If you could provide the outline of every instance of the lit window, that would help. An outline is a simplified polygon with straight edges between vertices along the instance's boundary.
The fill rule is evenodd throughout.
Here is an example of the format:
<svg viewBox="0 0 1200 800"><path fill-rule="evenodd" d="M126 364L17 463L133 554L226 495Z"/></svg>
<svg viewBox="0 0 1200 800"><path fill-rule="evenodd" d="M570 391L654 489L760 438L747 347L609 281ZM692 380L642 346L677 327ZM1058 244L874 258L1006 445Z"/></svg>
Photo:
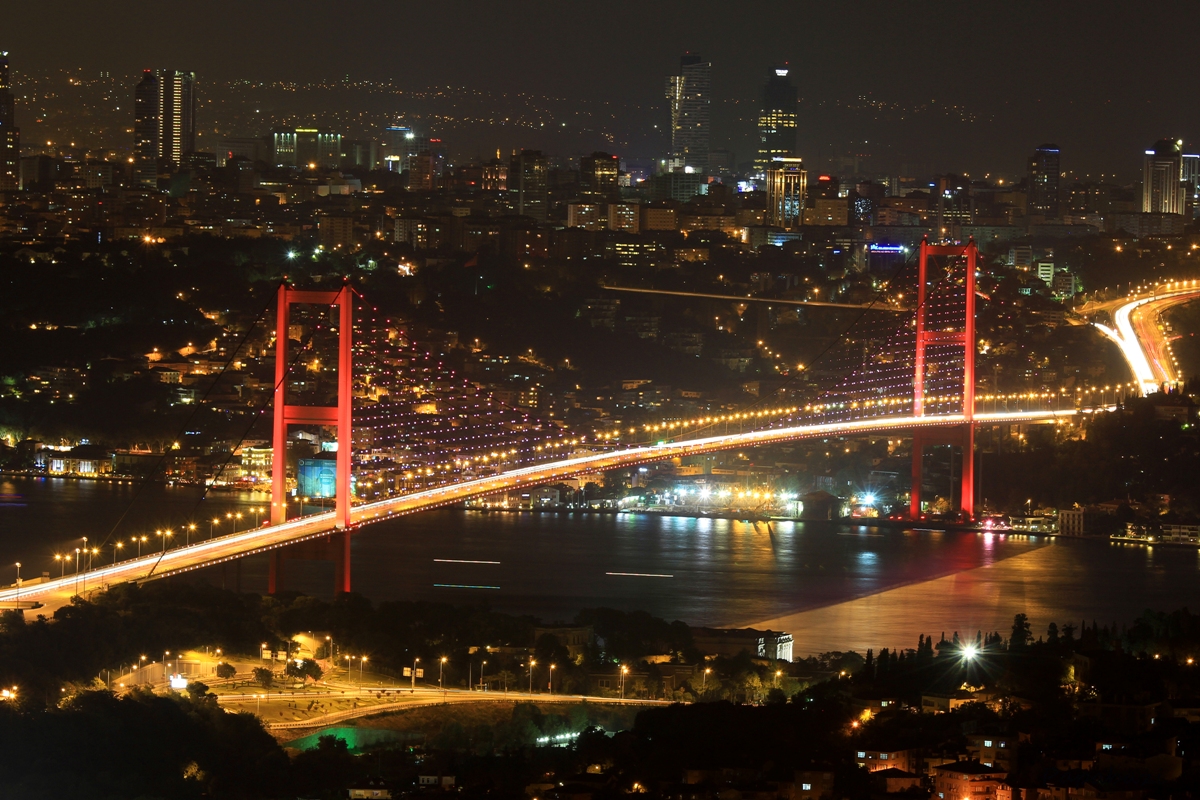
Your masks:
<svg viewBox="0 0 1200 800"><path fill-rule="evenodd" d="M802 790L805 791L811 791L812 787L813 786L809 783L802 783Z"/></svg>
<svg viewBox="0 0 1200 800"><path fill-rule="evenodd" d="M983 745L984 747L989 748L993 746L993 741L991 740L984 740Z"/></svg>
<svg viewBox="0 0 1200 800"><path fill-rule="evenodd" d="M883 760L887 760L889 757L887 753L880 753L879 759Z"/></svg>
<svg viewBox="0 0 1200 800"><path fill-rule="evenodd" d="M858 758L864 758L867 756L866 755L865 751L860 751L856 754Z"/></svg>

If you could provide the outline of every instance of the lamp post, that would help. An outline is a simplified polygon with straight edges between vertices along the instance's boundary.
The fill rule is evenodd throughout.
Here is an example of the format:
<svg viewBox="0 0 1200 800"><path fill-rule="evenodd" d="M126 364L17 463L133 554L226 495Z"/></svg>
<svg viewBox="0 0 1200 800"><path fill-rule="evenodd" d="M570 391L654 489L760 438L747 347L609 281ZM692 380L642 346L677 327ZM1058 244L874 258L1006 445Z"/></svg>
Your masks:
<svg viewBox="0 0 1200 800"><path fill-rule="evenodd" d="M443 690L445 696L445 688L443 679L444 671L444 666L447 661L447 657L443 656L439 659L439 688Z"/></svg>
<svg viewBox="0 0 1200 800"><path fill-rule="evenodd" d="M548 692L551 697L553 693L553 672L556 667L553 663L549 665L549 671Z"/></svg>
<svg viewBox="0 0 1200 800"><path fill-rule="evenodd" d="M774 685L776 689L779 685L779 680L782 674L782 670L776 670L775 675L775 680Z"/></svg>
<svg viewBox="0 0 1200 800"><path fill-rule="evenodd" d="M702 680L702 691L706 691L706 680L708 675L712 672L712 668L707 668L703 671Z"/></svg>
<svg viewBox="0 0 1200 800"><path fill-rule="evenodd" d="M55 561L60 562L60 580L65 578L65 566L68 559L66 555L56 554L54 556Z"/></svg>
<svg viewBox="0 0 1200 800"><path fill-rule="evenodd" d="M79 595L79 560L80 548L75 548L75 594Z"/></svg>
<svg viewBox="0 0 1200 800"><path fill-rule="evenodd" d="M486 689L486 684L484 679L485 675L485 671L487 660L482 660L481 667L481 672L480 683L483 688Z"/></svg>
<svg viewBox="0 0 1200 800"><path fill-rule="evenodd" d="M21 562L15 562L16 572L16 600L19 604L19 596L21 585L20 571L21 567Z"/></svg>
<svg viewBox="0 0 1200 800"><path fill-rule="evenodd" d="M417 672L417 665L421 659L418 657L414 657L413 665L411 675L411 691L415 694L415 680Z"/></svg>
<svg viewBox="0 0 1200 800"><path fill-rule="evenodd" d="M366 655L360 656L360 690L364 684L364 680L363 673L365 662L369 659Z"/></svg>
<svg viewBox="0 0 1200 800"><path fill-rule="evenodd" d="M185 547L190 545L190 532L194 532L197 526L193 523L191 523L185 527Z"/></svg>
<svg viewBox="0 0 1200 800"><path fill-rule="evenodd" d="M214 526L219 523L219 518L213 518L210 522L210 540L214 535Z"/></svg>
<svg viewBox="0 0 1200 800"><path fill-rule="evenodd" d="M532 695L532 683L533 669L536 664L536 660L530 659L529 664L529 694Z"/></svg>
<svg viewBox="0 0 1200 800"><path fill-rule="evenodd" d="M118 541L113 544L113 566L117 561L118 552L124 545L122 542Z"/></svg>
<svg viewBox="0 0 1200 800"><path fill-rule="evenodd" d="M620 669L620 697L623 701L624 695L624 689L625 677L628 672L628 667L622 665Z"/></svg>

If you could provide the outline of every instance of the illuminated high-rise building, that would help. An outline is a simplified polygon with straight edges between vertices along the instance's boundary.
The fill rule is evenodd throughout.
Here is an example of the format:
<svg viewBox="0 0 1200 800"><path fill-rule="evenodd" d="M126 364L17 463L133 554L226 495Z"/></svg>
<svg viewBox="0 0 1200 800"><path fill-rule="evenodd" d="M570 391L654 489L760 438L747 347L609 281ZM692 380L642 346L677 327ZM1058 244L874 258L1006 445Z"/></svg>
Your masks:
<svg viewBox="0 0 1200 800"><path fill-rule="evenodd" d="M617 156L602 152L594 152L591 156L581 157L580 162L580 186L583 191L593 194L608 197L614 197L618 191L619 161Z"/></svg>
<svg viewBox="0 0 1200 800"><path fill-rule="evenodd" d="M7 51L0 51L0 189L11 190L18 188L20 171L20 150L19 131L15 123L15 100L11 90L9 64Z"/></svg>
<svg viewBox="0 0 1200 800"><path fill-rule="evenodd" d="M157 182L159 153L158 144L159 131L158 122L158 112L159 94L157 78L152 70L144 70L143 77L134 91L134 174L137 181L144 184L153 184Z"/></svg>
<svg viewBox="0 0 1200 800"><path fill-rule="evenodd" d="M758 148L754 164L755 173L763 177L775 158L793 158L796 154L796 137L798 125L797 104L797 89L788 78L789 70L786 66L781 68L773 68L764 87L757 120Z"/></svg>
<svg viewBox="0 0 1200 800"><path fill-rule="evenodd" d="M1061 177L1059 148L1053 144L1043 144L1037 148L1029 160L1028 173L1028 213L1032 215L1041 215L1047 218L1057 218L1059 214L1060 182Z"/></svg>
<svg viewBox="0 0 1200 800"><path fill-rule="evenodd" d="M695 54L685 54L681 58L679 75L668 76L666 94L670 108L671 140L670 166L673 171L703 172L707 169L710 144L711 64Z"/></svg>
<svg viewBox="0 0 1200 800"><path fill-rule="evenodd" d="M541 151L523 150L512 158L507 177L507 187L513 198L513 203L517 213L544 222L548 215L548 167L547 160Z"/></svg>
<svg viewBox="0 0 1200 800"><path fill-rule="evenodd" d="M767 167L765 173L767 208L767 225L788 229L797 227L803 224L807 186L807 174L801 158L782 157L774 159Z"/></svg>
<svg viewBox="0 0 1200 800"><path fill-rule="evenodd" d="M1182 155L1182 169L1181 180L1184 185L1185 199L1190 205L1193 216L1200 216L1200 154L1186 154Z"/></svg>
<svg viewBox="0 0 1200 800"><path fill-rule="evenodd" d="M1143 193L1142 212L1149 213L1183 214L1185 209L1182 144L1182 140L1159 140L1152 149L1145 150L1143 166Z"/></svg>
<svg viewBox="0 0 1200 800"><path fill-rule="evenodd" d="M135 175L140 182L153 183L160 171L175 169L182 165L186 155L195 152L196 120L195 72L161 69L156 71L146 70L134 93L134 137Z"/></svg>

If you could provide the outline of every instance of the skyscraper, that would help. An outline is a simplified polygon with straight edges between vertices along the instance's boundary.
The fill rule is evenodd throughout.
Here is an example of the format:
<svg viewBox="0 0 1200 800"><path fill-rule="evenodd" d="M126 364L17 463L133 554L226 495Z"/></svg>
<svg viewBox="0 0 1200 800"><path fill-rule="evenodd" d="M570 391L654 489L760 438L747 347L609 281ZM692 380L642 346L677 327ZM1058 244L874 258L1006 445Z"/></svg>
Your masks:
<svg viewBox="0 0 1200 800"><path fill-rule="evenodd" d="M1191 204L1191 212L1194 217L1200 214L1200 154L1186 154L1182 154L1182 172L1181 179L1184 185L1185 193L1185 200Z"/></svg>
<svg viewBox="0 0 1200 800"><path fill-rule="evenodd" d="M155 71L146 70L134 93L135 126L135 172L139 181L152 184L161 168L178 168L182 163L185 155L195 151L196 123L195 73L162 69Z"/></svg>
<svg viewBox="0 0 1200 800"><path fill-rule="evenodd" d="M158 81L152 70L144 70L142 79L134 89L134 171L136 180L143 184L155 184L158 173Z"/></svg>
<svg viewBox="0 0 1200 800"><path fill-rule="evenodd" d="M780 157L773 160L766 169L767 223L772 226L790 229L803 224L807 183L807 174L801 158Z"/></svg>
<svg viewBox="0 0 1200 800"><path fill-rule="evenodd" d="M666 95L670 106L671 128L670 169L703 173L707 169L710 139L711 63L694 54L686 54L681 57L680 74L668 77Z"/></svg>
<svg viewBox="0 0 1200 800"><path fill-rule="evenodd" d="M1159 140L1152 149L1145 150L1143 166L1143 213L1184 214L1184 198L1182 140Z"/></svg>
<svg viewBox="0 0 1200 800"><path fill-rule="evenodd" d="M593 194L611 198L616 196L618 191L619 163L618 157L604 152L593 152L591 156L580 157L580 186L583 191Z"/></svg>
<svg viewBox="0 0 1200 800"><path fill-rule="evenodd" d="M1047 218L1059 218L1060 166L1060 151L1056 144L1044 144L1039 146L1029 160L1028 175L1028 213L1032 215L1041 215Z"/></svg>
<svg viewBox="0 0 1200 800"><path fill-rule="evenodd" d="M754 164L755 174L764 176L774 158L791 158L795 156L797 126L797 90L788 78L789 70L786 66L782 68L773 68L763 89L757 122L758 136L758 149Z"/></svg>
<svg viewBox="0 0 1200 800"><path fill-rule="evenodd" d="M0 189L11 190L18 188L19 181L20 161L19 154L20 150L19 131L15 124L15 100L11 91L10 76L7 51L0 51Z"/></svg>
<svg viewBox="0 0 1200 800"><path fill-rule="evenodd" d="M546 158L541 151L523 150L518 154L513 156L508 173L507 186L513 197L514 205L518 214L531 217L542 222L546 221L548 213L548 167Z"/></svg>

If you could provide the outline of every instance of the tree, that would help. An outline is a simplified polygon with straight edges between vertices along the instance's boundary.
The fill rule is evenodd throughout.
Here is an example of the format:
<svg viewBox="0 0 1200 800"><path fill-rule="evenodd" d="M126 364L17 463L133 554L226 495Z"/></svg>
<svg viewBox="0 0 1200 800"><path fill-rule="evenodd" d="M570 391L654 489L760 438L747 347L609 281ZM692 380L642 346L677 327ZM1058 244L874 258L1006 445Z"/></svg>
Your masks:
<svg viewBox="0 0 1200 800"><path fill-rule="evenodd" d="M1021 650L1027 647L1032 637L1030 625L1026 614L1022 613L1018 613L1014 617L1009 645L1009 650Z"/></svg>
<svg viewBox="0 0 1200 800"><path fill-rule="evenodd" d="M289 661L285 668L285 674L289 677L300 680L303 684L310 676L314 681L319 681L323 674L321 669L317 663L313 660L305 659L306 660Z"/></svg>
<svg viewBox="0 0 1200 800"><path fill-rule="evenodd" d="M269 668L262 667L258 667L253 670L253 680L257 683L264 689L270 689L274 681L274 676L272 672Z"/></svg>
<svg viewBox="0 0 1200 800"><path fill-rule="evenodd" d="M1048 625L1047 639L1047 643L1052 646L1057 646L1060 640L1058 627L1056 623L1052 622Z"/></svg>
<svg viewBox="0 0 1200 800"><path fill-rule="evenodd" d="M231 679L236 675L236 669L233 665L226 662L224 662L217 665L216 670L216 676L220 679L226 680Z"/></svg>

